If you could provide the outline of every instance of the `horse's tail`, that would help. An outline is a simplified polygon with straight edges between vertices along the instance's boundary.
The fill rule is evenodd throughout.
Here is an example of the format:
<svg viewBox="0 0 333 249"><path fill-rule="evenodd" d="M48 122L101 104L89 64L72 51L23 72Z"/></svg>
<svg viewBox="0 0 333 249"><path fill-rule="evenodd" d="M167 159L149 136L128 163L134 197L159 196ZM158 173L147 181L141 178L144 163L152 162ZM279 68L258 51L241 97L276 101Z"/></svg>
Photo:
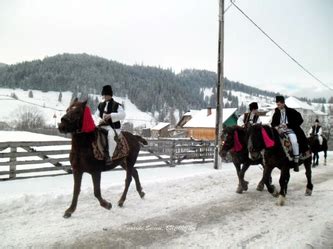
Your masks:
<svg viewBox="0 0 333 249"><path fill-rule="evenodd" d="M144 145L148 145L148 144L147 140L141 137L142 136L135 135L135 136L139 143L143 144Z"/></svg>

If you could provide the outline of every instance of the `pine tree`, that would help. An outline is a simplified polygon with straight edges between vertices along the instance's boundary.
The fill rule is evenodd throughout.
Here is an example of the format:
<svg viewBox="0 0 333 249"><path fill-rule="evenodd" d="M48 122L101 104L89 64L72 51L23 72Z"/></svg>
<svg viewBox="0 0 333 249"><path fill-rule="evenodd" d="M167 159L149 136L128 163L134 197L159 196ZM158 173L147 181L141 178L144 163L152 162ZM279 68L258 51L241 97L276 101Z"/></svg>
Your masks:
<svg viewBox="0 0 333 249"><path fill-rule="evenodd" d="M58 102L62 102L62 92L60 92L59 91Z"/></svg>
<svg viewBox="0 0 333 249"><path fill-rule="evenodd" d="M28 96L29 98L33 98L33 94L32 90L30 90Z"/></svg>
<svg viewBox="0 0 333 249"><path fill-rule="evenodd" d="M333 96L331 96L328 101L328 103L333 104Z"/></svg>

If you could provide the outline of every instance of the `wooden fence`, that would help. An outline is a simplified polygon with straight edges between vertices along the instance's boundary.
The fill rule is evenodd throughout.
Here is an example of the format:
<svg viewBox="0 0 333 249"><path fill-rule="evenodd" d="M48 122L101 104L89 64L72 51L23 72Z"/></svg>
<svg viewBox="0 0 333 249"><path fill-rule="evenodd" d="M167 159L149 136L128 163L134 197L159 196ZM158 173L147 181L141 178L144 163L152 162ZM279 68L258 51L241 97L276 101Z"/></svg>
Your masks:
<svg viewBox="0 0 333 249"><path fill-rule="evenodd" d="M62 141L48 141L26 142L0 142L0 180L14 179L36 177L68 174L72 172L69 160L70 145L71 141L66 140ZM137 168L173 167L177 165L191 163L199 163L213 161L214 147L213 143L209 141L199 141L188 139L148 139L148 145L142 147L135 167ZM121 168L117 168L113 170L118 170Z"/></svg>

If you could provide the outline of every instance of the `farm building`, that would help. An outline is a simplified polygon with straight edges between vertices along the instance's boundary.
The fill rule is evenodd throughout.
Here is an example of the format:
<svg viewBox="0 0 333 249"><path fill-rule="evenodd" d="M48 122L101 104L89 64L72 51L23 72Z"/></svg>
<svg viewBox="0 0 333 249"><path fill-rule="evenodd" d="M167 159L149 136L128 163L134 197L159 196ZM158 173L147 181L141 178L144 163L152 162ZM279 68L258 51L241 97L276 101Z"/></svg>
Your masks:
<svg viewBox="0 0 333 249"><path fill-rule="evenodd" d="M155 126L151 128L151 136L156 138L161 137L169 137L169 133L168 131L170 127L170 123L160 122Z"/></svg>
<svg viewBox="0 0 333 249"><path fill-rule="evenodd" d="M208 108L207 109L203 109L194 113L190 120L185 123L182 128L187 130L187 136L196 139L210 140L214 140L215 138L216 113L216 109ZM231 126L237 124L236 108L224 108L223 111L223 124L226 126Z"/></svg>

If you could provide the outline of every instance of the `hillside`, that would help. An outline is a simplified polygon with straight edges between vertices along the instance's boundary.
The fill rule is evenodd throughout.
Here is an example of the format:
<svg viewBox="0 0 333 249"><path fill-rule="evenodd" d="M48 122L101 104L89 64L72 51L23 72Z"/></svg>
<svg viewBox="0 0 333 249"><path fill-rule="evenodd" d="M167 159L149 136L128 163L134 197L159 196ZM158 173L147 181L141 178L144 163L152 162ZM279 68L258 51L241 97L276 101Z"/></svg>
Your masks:
<svg viewBox="0 0 333 249"><path fill-rule="evenodd" d="M99 94L101 87L106 84L110 84L113 86L115 95L124 97L126 96L141 110L145 112L160 113L159 119L163 121L170 111L177 109L180 114L190 109L197 109L204 108L208 106L215 106L215 88L217 76L216 73L204 70L192 70L188 69L176 74L171 70L155 67L136 65L130 66L95 56L84 54L62 54L40 60L25 62L0 68L0 87L28 89L34 89L44 91L71 91L75 93L80 92L84 94L93 93ZM259 95L273 97L276 93L265 91L236 82L231 81L225 78L225 97L230 90L239 91L255 96ZM229 104L233 107L238 107L241 103L235 98ZM203 89L212 89L213 93L204 98L204 94Z"/></svg>
<svg viewBox="0 0 333 249"><path fill-rule="evenodd" d="M27 91L19 89L0 88L0 105L7 108L1 108L0 113L0 123L5 122L11 127L15 127L18 120L22 115L22 114L27 112L34 113L41 115L47 127L56 127L58 122L60 122L60 118L64 115L72 97L72 91L61 92L62 97L60 102L59 99L60 92L51 91L47 92L43 92L38 90L31 90ZM155 125L156 121L154 117L149 113L142 112L127 98L122 98L115 96L115 100L123 104L126 112L126 117L124 123L128 122L132 123L134 127L144 126L150 127ZM95 99L98 95L92 95L91 97Z"/></svg>
<svg viewBox="0 0 333 249"><path fill-rule="evenodd" d="M0 67L3 67L8 65L4 63L2 63L0 62Z"/></svg>

